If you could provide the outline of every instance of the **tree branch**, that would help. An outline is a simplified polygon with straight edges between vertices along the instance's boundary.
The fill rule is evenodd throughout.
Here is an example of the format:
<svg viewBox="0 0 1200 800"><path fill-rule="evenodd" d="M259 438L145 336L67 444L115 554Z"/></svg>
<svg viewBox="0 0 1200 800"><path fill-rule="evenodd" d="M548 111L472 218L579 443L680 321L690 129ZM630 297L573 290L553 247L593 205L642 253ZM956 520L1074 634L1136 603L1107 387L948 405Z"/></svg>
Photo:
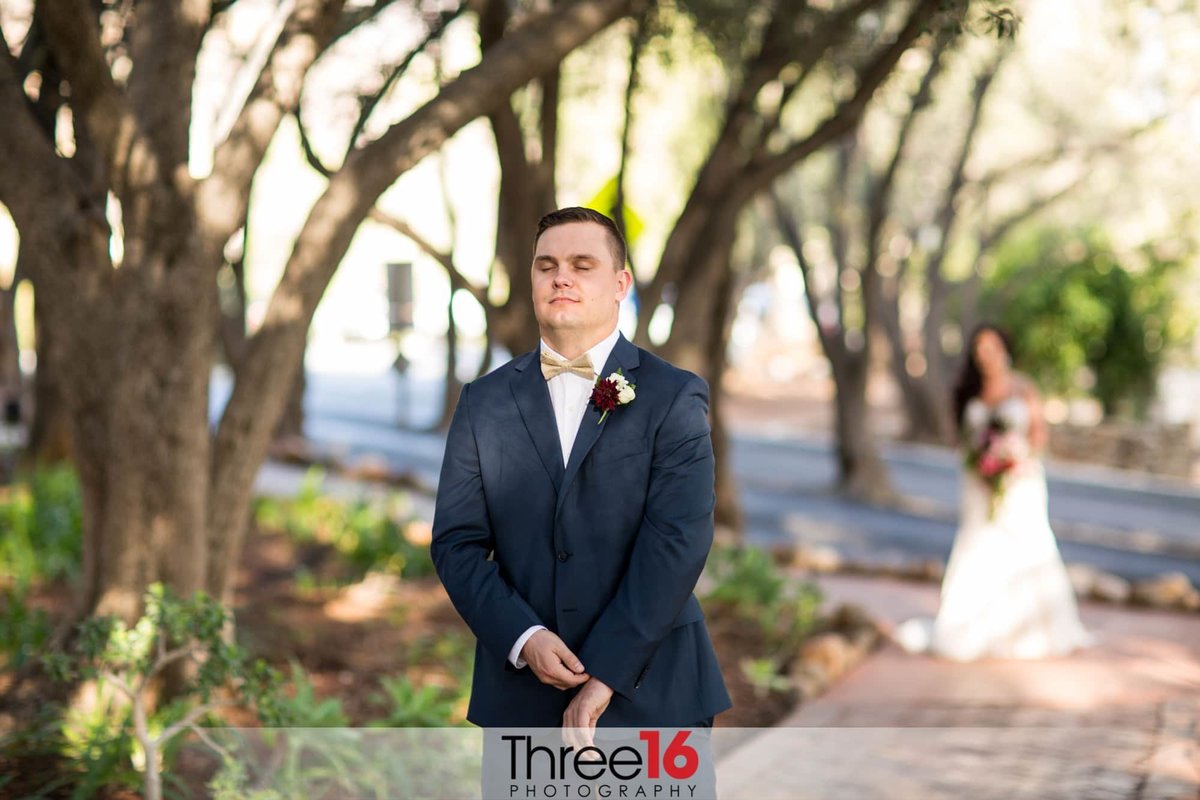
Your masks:
<svg viewBox="0 0 1200 800"><path fill-rule="evenodd" d="M1067 158L1075 156L1086 158L1096 154L1109 152L1127 145L1133 140L1161 126L1167 119L1166 115L1156 118L1142 126L1095 142L1070 144L1062 143L1046 151L1024 158L1002 167L994 169L975 179L971 183L973 189L984 193L997 183L1008 181L1039 169L1057 164Z"/></svg>
<svg viewBox="0 0 1200 800"><path fill-rule="evenodd" d="M1074 191L1088 179L1089 175L1085 170L1073 180L1057 190L1040 196L1032 200L1023 207L1007 215L980 235L979 252L986 252L992 249L1016 227L1025 221Z"/></svg>
<svg viewBox="0 0 1200 800"><path fill-rule="evenodd" d="M346 0L297 0L295 8L287 20L231 130L215 150L212 173L198 186L196 206L202 229L216 247L221 247L238 229L244 219L249 197L249 190L260 163L283 118L298 107L304 79L311 66L328 45Z"/></svg>
<svg viewBox="0 0 1200 800"><path fill-rule="evenodd" d="M773 180L812 153L845 135L856 126L873 94L890 74L898 60L925 28L942 4L942 0L918 0L904 25L892 42L881 50L861 72L857 89L852 97L845 101L811 133L802 140L793 144L778 154L762 157L749 165L746 171L745 191L751 195L769 185Z"/></svg>
<svg viewBox="0 0 1200 800"><path fill-rule="evenodd" d="M16 62L0 30L0 119L4 120L0 127L0 201L8 208L22 236L22 245L34 242L39 231L51 232L54 237L64 238L80 234L80 223L94 225L94 234L107 240L108 224L102 207L96 207L80 177L55 151L53 144L34 117L16 70ZM31 259L31 277L36 283L46 277L43 270L44 259ZM68 270L77 265L58 265L59 270ZM72 213L74 209L82 209L83 215Z"/></svg>
<svg viewBox="0 0 1200 800"><path fill-rule="evenodd" d="M385 10L395 4L396 0L376 0L371 6L353 9L343 13L334 31L330 44L336 43L363 25L377 18Z"/></svg>
<svg viewBox="0 0 1200 800"><path fill-rule="evenodd" d="M44 30L57 63L71 88L71 104L102 156L108 172L110 186L119 197L124 195L127 164L135 156L141 163L142 170L157 174L157 168L151 150L139 141L141 134L127 98L114 82L100 42L97 21L87 0L42 0L38 5L44 24Z"/></svg>
<svg viewBox="0 0 1200 800"><path fill-rule="evenodd" d="M107 670L101 670L98 675L104 679L109 681L131 700L136 700L138 696L138 692L126 681L115 673Z"/></svg>
<svg viewBox="0 0 1200 800"><path fill-rule="evenodd" d="M816 65L830 49L844 42L854 30L854 22L863 14L881 4L881 0L856 0L858 1L827 15L817 26L813 33L804 40L803 45L794 48L800 53L794 79L783 81L781 97L774 113L765 120L754 154L754 158L766 158L769 153L768 146L771 135L778 129L787 106L794 93L801 87Z"/></svg>
<svg viewBox="0 0 1200 800"><path fill-rule="evenodd" d="M888 214L893 186L906 149L907 143L917 119L930 104L932 85L941 71L943 63L942 57L951 40L949 36L943 35L936 38L930 50L930 62L911 101L910 106L901 123L891 158L883 173L873 182L868 195L868 261L873 263L878 247L878 238Z"/></svg>
<svg viewBox="0 0 1200 800"><path fill-rule="evenodd" d="M234 707L238 704L227 701L213 701L215 702L204 703L191 709L185 716L162 731L159 736L152 740L155 746L161 746L170 740L175 735L182 730L193 726L196 721L206 714L220 708Z"/></svg>
<svg viewBox="0 0 1200 800"><path fill-rule="evenodd" d="M306 161L314 171L326 178L331 178L335 171L323 163L312 145L301 116L301 110L298 106L294 111L294 115L297 125L301 147Z"/></svg>
<svg viewBox="0 0 1200 800"><path fill-rule="evenodd" d="M380 89L364 99L360 99L361 105L359 116L348 139L346 151L347 156L356 147L358 140L377 105L387 94L396 81L406 72L413 60L434 42L440 38L448 25L463 13L465 6L460 5L450 11L441 12L430 27L424 39L406 55L404 59L392 68ZM376 5L389 3L393 0L378 0Z"/></svg>
<svg viewBox="0 0 1200 800"><path fill-rule="evenodd" d="M643 336L652 315L662 299L667 285L678 281L696 260L693 254L711 249L710 237L716 236L709 221L718 214L716 207L728 199L730 185L740 179L747 160L747 142L754 139L750 129L760 118L755 110L756 99L763 88L792 61L795 51L788 26L795 23L796 7L774 7L762 31L756 52L748 59L743 78L727 100L725 117L716 140L699 170L684 207L668 235L657 270L649 281L639 283L637 290L642 300L638 323L638 337Z"/></svg>
<svg viewBox="0 0 1200 800"><path fill-rule="evenodd" d="M638 88L640 57L648 37L648 21L644 15L633 20L634 27L629 38L630 55L628 61L628 74L623 101L623 124L620 141L620 152L611 214L620 232L628 243L628 233L626 229L624 209L626 204L626 177L631 148L631 138L633 123L633 99ZM631 270L635 266L630 252L627 256Z"/></svg>
<svg viewBox="0 0 1200 800"><path fill-rule="evenodd" d="M157 672L162 670L171 664L188 656L194 653L196 647L192 644L187 644L169 651L162 652L160 656L157 660L152 671Z"/></svg>
<svg viewBox="0 0 1200 800"><path fill-rule="evenodd" d="M413 229L407 222L376 207L369 212L369 219L386 225L407 238L442 266L446 272L454 290L463 290L469 292L485 309L488 304L487 289L473 283L462 274L455 264L451 254L440 250Z"/></svg>
<svg viewBox="0 0 1200 800"><path fill-rule="evenodd" d="M186 168L188 157L192 102L197 57L202 37L208 26L211 7L209 0L176 0L170 3L143 3L137 7L131 45L132 68L127 84L131 107L145 136L153 143L164 180L190 182Z"/></svg>
<svg viewBox="0 0 1200 800"><path fill-rule="evenodd" d="M965 168L972 151L972 147L979 129L986 97L989 89L993 84L1002 54L994 63L977 77L972 95L971 112L956 160L952 167L950 179L943 193L943 202L934 220L942 234L935 258L930 262L940 276L940 266L944 260L951 228L956 217L956 202L966 182Z"/></svg>
<svg viewBox="0 0 1200 800"><path fill-rule="evenodd" d="M776 224L784 241L795 257L802 274L807 302L812 320L817 330L823 349L831 359L843 357L845 344L841 336L836 336L825 329L820 318L820 309L826 298L822 297L817 293L813 271L803 250L803 237L799 223L793 212L789 212L777 190L773 186L766 193L775 217Z"/></svg>

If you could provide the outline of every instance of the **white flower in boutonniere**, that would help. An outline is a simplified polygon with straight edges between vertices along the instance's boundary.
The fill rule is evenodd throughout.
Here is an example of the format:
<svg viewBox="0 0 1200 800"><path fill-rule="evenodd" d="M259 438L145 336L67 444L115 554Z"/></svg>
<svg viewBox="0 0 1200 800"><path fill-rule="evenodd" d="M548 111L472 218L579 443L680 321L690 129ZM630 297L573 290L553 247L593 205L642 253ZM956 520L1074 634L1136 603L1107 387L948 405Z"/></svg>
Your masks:
<svg viewBox="0 0 1200 800"><path fill-rule="evenodd" d="M620 368L607 377L596 381L590 400L595 407L602 412L598 425L602 423L609 412L622 405L632 402L636 396L635 390L636 385L629 382L624 376Z"/></svg>

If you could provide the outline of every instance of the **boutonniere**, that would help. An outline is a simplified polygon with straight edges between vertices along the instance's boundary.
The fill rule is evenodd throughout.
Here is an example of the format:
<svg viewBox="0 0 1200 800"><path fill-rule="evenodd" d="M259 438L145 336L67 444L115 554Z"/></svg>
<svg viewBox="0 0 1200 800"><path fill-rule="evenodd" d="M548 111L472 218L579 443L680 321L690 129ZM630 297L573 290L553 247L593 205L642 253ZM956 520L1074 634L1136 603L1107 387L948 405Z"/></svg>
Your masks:
<svg viewBox="0 0 1200 800"><path fill-rule="evenodd" d="M597 378L590 399L591 403L602 412L600 419L597 424L602 423L609 412L622 405L632 402L636 396L635 389L637 385L630 383L624 376L619 367L616 372L611 373L607 378Z"/></svg>

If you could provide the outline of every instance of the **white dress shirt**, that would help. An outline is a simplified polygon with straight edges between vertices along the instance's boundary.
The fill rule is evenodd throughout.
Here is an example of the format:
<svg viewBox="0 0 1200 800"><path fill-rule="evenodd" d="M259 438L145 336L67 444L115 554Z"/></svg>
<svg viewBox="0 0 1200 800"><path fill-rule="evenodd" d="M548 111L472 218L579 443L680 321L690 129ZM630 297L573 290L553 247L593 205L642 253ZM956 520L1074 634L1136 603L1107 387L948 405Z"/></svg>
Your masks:
<svg viewBox="0 0 1200 800"><path fill-rule="evenodd" d="M594 377L592 381L570 372L561 373L547 381L565 466L568 462L575 438L586 411L594 384L594 378L598 377L619 337L619 329L615 327L610 334L587 351L593 367ZM518 638L509 654L509 661L518 669L527 665L520 657L521 651L528 639L537 631L546 629L544 625L533 625ZM568 360L542 340L540 344L541 350L561 359Z"/></svg>

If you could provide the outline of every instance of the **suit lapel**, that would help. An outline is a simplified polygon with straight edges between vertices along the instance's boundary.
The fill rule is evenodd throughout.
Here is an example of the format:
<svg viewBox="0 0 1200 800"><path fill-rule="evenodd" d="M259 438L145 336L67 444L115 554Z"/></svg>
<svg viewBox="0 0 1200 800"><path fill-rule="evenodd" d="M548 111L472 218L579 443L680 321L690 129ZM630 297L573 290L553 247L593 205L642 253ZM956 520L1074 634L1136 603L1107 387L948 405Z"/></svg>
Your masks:
<svg viewBox="0 0 1200 800"><path fill-rule="evenodd" d="M589 402L573 444L558 495L558 506L560 510L564 498L582 463L602 433L611 423L614 415L622 413L620 407L607 415L603 422L598 422L600 414ZM637 347L628 341L620 334L600 374L601 379L606 377L620 367L624 375L632 383L637 383L634 371L638 368L639 360Z"/></svg>
<svg viewBox="0 0 1200 800"><path fill-rule="evenodd" d="M538 349L524 355L515 365L516 372L510 385L524 424L535 445L538 454L557 492L561 491L564 470L560 440L548 388L537 361Z"/></svg>

